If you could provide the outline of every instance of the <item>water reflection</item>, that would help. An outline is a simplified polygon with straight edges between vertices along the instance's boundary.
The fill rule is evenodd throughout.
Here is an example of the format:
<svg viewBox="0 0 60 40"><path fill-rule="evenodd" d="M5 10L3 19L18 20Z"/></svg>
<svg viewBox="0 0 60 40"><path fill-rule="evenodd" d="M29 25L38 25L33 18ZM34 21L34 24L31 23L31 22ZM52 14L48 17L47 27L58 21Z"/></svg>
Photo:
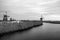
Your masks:
<svg viewBox="0 0 60 40"><path fill-rule="evenodd" d="M4 40L8 39L9 40L18 40L22 39L20 40L27 39L56 39L60 38L60 24L54 24L48 23L44 23L43 26L36 27L31 29L32 30L25 31L21 33L22 32L17 32L11 35L7 35L3 37Z"/></svg>

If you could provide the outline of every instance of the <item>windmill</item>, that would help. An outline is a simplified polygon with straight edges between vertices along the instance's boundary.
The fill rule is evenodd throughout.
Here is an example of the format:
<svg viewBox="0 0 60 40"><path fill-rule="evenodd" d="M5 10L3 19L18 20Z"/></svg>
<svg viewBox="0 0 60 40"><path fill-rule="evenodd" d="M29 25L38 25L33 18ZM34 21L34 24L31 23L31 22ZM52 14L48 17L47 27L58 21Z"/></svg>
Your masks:
<svg viewBox="0 0 60 40"><path fill-rule="evenodd" d="M3 16L3 21L8 21L8 17L10 16L7 15L7 11L5 11L5 14Z"/></svg>
<svg viewBox="0 0 60 40"><path fill-rule="evenodd" d="M41 16L40 21L43 21L43 17L41 13Z"/></svg>

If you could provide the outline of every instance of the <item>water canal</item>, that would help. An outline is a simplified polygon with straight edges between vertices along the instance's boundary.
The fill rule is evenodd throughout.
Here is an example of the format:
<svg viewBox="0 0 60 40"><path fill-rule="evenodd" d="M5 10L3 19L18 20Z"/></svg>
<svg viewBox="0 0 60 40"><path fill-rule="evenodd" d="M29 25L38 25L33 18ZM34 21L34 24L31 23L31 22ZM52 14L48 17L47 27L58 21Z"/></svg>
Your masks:
<svg viewBox="0 0 60 40"><path fill-rule="evenodd" d="M33 40L38 39L59 39L60 37L60 24L55 24L47 23L43 23L43 25L38 27L33 28L29 30L22 32L17 32L13 34L9 35L5 35L4 38L3 36L1 40L26 40L31 39L31 40L35 39Z"/></svg>

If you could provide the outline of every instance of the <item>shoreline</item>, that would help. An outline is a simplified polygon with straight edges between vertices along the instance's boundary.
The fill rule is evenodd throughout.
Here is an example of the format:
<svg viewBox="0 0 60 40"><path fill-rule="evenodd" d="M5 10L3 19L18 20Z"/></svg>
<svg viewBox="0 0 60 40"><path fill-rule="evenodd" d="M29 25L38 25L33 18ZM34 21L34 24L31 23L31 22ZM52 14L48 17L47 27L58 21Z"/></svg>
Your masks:
<svg viewBox="0 0 60 40"><path fill-rule="evenodd" d="M9 25L2 28L2 30L1 31L3 30L3 32L0 32L0 37L4 36L5 35L11 34L16 32L23 32L23 31L26 31L29 30L35 27L42 26L44 24L41 21L22 21L23 23L19 23L19 25L18 26L11 27L12 29L11 30ZM0 29L1 29L1 26L0 26ZM16 25L16 24L15 25ZM14 29L15 28L15 29ZM3 29L4 29L4 30ZM6 30L7 29L7 30Z"/></svg>

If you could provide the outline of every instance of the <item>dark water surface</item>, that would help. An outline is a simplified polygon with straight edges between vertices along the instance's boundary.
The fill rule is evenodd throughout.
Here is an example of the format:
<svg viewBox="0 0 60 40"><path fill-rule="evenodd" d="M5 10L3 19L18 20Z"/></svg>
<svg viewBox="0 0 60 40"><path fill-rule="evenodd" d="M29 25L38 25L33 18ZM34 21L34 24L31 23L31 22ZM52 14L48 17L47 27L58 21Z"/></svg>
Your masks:
<svg viewBox="0 0 60 40"><path fill-rule="evenodd" d="M45 23L41 26L37 27L31 29L27 31L21 32L17 32L13 34L9 35L5 35L4 38L3 36L1 40L29 40L30 39L32 40L35 39L33 40L37 39L35 40L40 39L42 40L43 39L49 40L47 39L57 39L55 40L60 39L60 24L53 24L49 23Z"/></svg>

